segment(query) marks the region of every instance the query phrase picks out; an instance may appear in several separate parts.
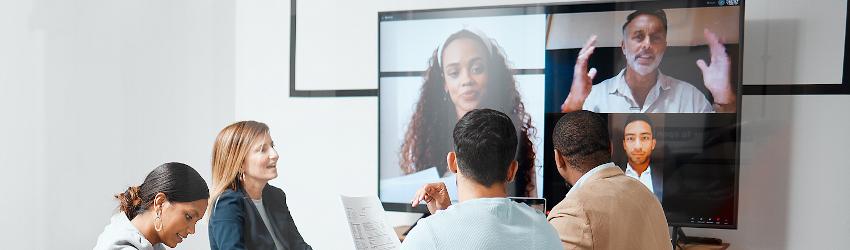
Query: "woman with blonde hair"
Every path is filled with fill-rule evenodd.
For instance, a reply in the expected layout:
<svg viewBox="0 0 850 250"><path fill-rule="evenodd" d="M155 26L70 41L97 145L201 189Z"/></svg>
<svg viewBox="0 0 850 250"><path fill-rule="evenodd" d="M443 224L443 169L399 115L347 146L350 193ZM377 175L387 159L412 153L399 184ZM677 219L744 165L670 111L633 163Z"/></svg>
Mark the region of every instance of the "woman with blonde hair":
<svg viewBox="0 0 850 250"><path fill-rule="evenodd" d="M313 249L303 239L296 227L287 205L285 192L267 183L278 176L276 165L279 157L275 149L266 124L254 121L241 121L225 127L218 135L213 146L212 165L213 191L211 192L209 234L211 249Z"/></svg>

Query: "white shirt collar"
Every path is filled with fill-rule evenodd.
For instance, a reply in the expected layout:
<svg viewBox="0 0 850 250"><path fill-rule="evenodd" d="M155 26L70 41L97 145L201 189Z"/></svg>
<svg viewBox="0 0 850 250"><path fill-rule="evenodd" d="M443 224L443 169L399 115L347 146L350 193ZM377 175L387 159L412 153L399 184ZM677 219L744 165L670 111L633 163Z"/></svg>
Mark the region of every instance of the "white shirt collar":
<svg viewBox="0 0 850 250"><path fill-rule="evenodd" d="M628 176L632 176L636 178L638 177L638 173L637 172L628 162L627 165L625 173ZM646 167L648 168L639 174L642 176L647 174L651 174L651 165Z"/></svg>
<svg viewBox="0 0 850 250"><path fill-rule="evenodd" d="M651 166L648 166L646 170L641 173L640 176L638 174L632 167L631 165L627 163L626 172L625 170L625 175L635 179L639 181L645 186L652 192L654 192L655 188L653 184L653 178L652 173Z"/></svg>
<svg viewBox="0 0 850 250"><path fill-rule="evenodd" d="M617 76L616 74L614 84L608 86L607 93L612 94L619 93L623 95L628 96L633 99L634 99L630 89L625 79L625 73L626 69L624 67ZM658 74L656 82L653 88L660 88L660 90L667 90L671 88L671 82L666 80L667 77L659 70L657 70Z"/></svg>
<svg viewBox="0 0 850 250"><path fill-rule="evenodd" d="M584 181L591 176L601 171L606 168L613 167L617 167L613 162L609 162L595 167L580 177L572 187L568 193L567 195L575 189L581 186Z"/></svg>

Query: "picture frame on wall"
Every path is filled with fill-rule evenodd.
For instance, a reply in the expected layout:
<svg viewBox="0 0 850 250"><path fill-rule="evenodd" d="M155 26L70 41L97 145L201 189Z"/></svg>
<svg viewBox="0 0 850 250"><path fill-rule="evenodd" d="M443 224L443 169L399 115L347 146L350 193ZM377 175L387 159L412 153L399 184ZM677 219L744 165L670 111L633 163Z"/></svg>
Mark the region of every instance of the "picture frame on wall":
<svg viewBox="0 0 850 250"><path fill-rule="evenodd" d="M332 55L340 55L343 49L349 54L376 54L362 48L366 44L372 44L370 39L351 39L351 37L375 37L368 34L368 30L348 29L341 28L340 22L346 22L350 25L360 23L372 24L374 20L373 6L366 4L356 4L358 10L352 10L348 8L328 7L344 3L333 0L303 1L290 0L289 81L289 97L360 97L377 96L377 77L373 75L374 70L360 70L350 65L375 65L363 62L354 63L352 58L336 58ZM375 81L361 80L354 82L333 80L335 75L349 75L351 79L366 79L371 78ZM298 28L299 24L310 24L310 29ZM352 56L352 57L368 60L368 56ZM303 12L297 12L299 2ZM340 45L338 41L344 41L345 46ZM303 11L305 9L316 11ZM350 13L362 13L356 15ZM348 16L354 16L353 20Z"/></svg>
<svg viewBox="0 0 850 250"><path fill-rule="evenodd" d="M819 0L804 3L786 0L780 5L776 1L758 0L748 0L745 12L745 41L743 68L743 95L821 95L850 94L850 42L846 35L850 33L850 19L847 19L848 6L846 1L837 6L835 1ZM807 8L801 5L828 5L833 7L827 8Z"/></svg>

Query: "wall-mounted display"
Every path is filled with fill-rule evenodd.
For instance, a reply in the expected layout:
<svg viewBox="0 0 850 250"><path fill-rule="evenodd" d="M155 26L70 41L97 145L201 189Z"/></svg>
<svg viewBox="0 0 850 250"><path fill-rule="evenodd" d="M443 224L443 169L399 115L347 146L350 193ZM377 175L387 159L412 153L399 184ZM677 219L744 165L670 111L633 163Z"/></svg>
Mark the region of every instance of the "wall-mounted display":
<svg viewBox="0 0 850 250"><path fill-rule="evenodd" d="M514 122L519 136L518 173L508 190L510 196L546 198L547 210L562 200L569 187L554 167L551 129L564 112L582 109L604 114L613 143L612 160L627 173L640 179L662 204L670 226L737 228L741 80L742 75L743 3L738 1L645 1L641 2L555 4L382 12L378 13L379 196L387 210L425 212L424 206L411 207L409 202L416 190L426 183L443 181L451 198L457 199L454 175L446 168L446 155L452 148L451 130L458 119L473 108L492 108L508 114Z"/></svg>

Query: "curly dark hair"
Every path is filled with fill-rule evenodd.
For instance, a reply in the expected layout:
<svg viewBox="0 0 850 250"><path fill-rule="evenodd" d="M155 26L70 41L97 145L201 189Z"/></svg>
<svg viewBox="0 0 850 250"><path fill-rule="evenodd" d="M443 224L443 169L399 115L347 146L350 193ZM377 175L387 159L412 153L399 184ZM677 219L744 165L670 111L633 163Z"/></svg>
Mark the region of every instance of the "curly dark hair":
<svg viewBox="0 0 850 250"><path fill-rule="evenodd" d="M438 53L439 49L435 49L428 62L428 66L424 73L423 84L420 90L420 96L405 134L400 154L400 167L404 173L408 174L436 166L441 176L446 172L446 156L452 149L452 130L458 119L451 99L446 97L444 90L445 80ZM498 45L492 40L485 40L477 34L465 29L450 35L443 44L443 48L456 39L467 38L481 43L482 48L488 48L484 43L491 43L487 64L489 80L488 88L479 108L490 108L508 114L518 131L519 143L516 159L519 164L515 185L516 189L513 195L531 197L536 196L535 171L535 151L533 143L530 138L536 136L536 129L532 124L531 116L526 112L516 85L513 71Z"/></svg>

